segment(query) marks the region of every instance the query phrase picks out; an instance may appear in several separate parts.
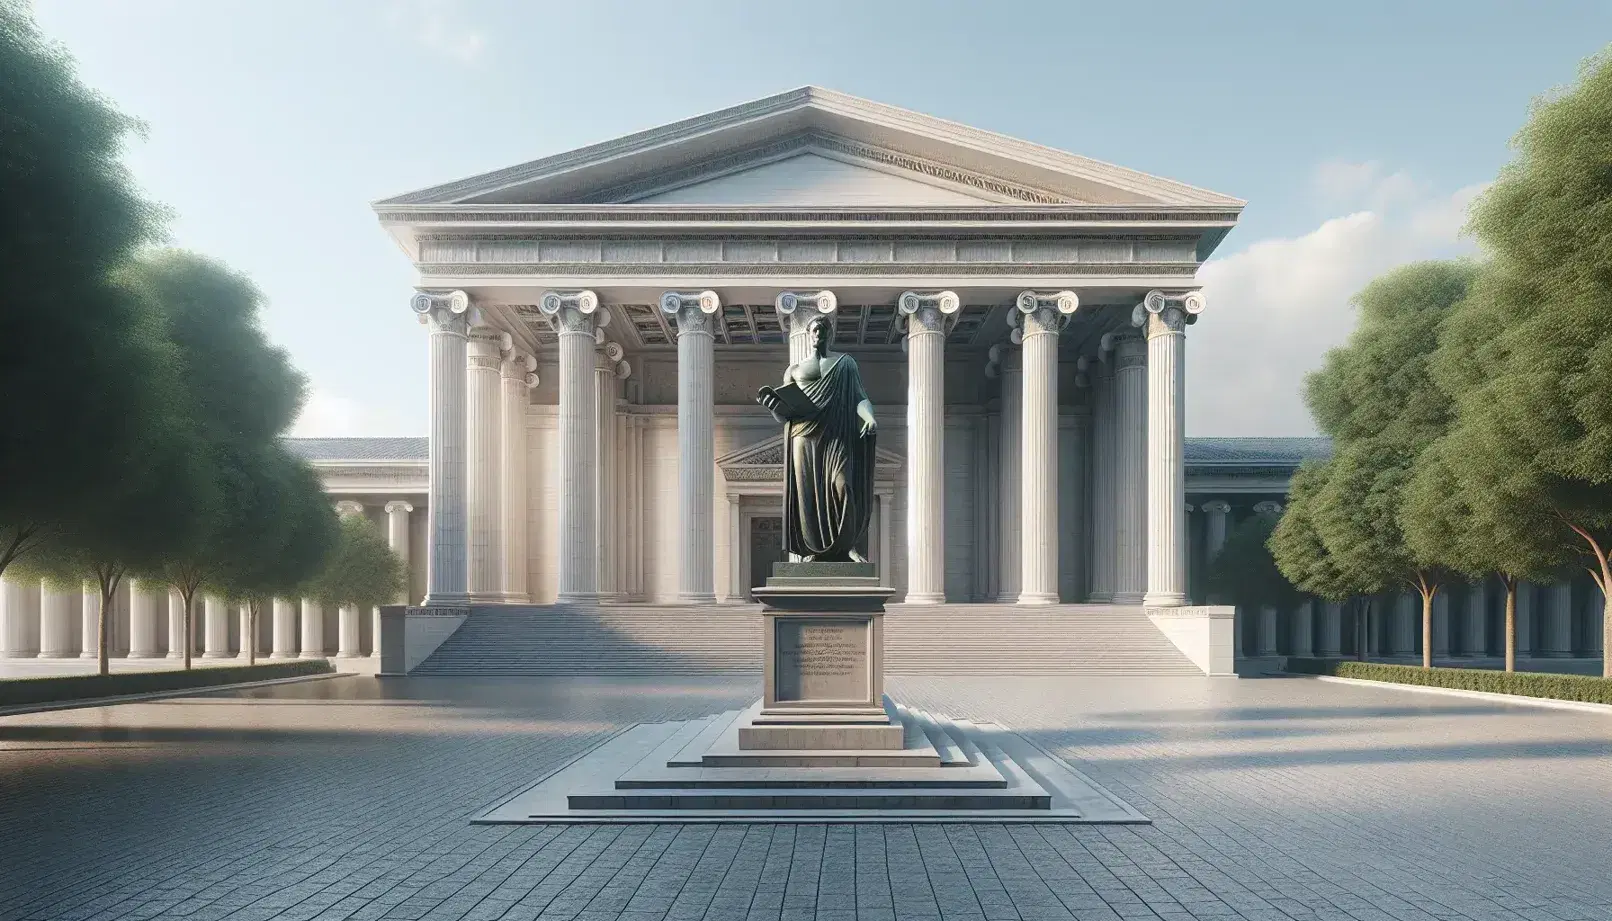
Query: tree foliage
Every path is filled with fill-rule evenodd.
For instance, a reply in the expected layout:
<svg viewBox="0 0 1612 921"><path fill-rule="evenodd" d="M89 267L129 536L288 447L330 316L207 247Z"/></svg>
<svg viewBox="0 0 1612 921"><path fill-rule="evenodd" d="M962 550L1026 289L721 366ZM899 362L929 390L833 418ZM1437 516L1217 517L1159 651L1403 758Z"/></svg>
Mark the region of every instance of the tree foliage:
<svg viewBox="0 0 1612 921"><path fill-rule="evenodd" d="M1267 545L1280 519L1278 513L1257 513L1240 522L1228 532L1224 543L1209 564L1207 586L1212 595L1234 605L1251 610L1267 606L1286 608L1300 603L1306 597L1279 570Z"/></svg>
<svg viewBox="0 0 1612 921"><path fill-rule="evenodd" d="M119 159L124 141L140 126L80 82L70 56L42 37L21 0L0 0L0 278L9 293L0 307L0 391L9 396L0 402L0 488L0 571L63 524L81 533L114 527L122 510L110 502L122 488L144 442L153 389L139 384L154 362L148 318L112 275L137 249L161 234L164 214L139 194Z"/></svg>
<svg viewBox="0 0 1612 921"><path fill-rule="evenodd" d="M405 588L405 568L403 562L388 546L384 537L370 521L358 514L340 519L338 543L323 571L304 588L303 595L330 606L352 605L366 607L391 603Z"/></svg>
<svg viewBox="0 0 1612 921"><path fill-rule="evenodd" d="M1612 541L1612 336L1612 195L1612 54L1612 50L1586 62L1577 85L1540 101L1513 143L1518 154L1474 205L1470 228L1490 259L1472 298L1472 315L1463 322L1465 334L1481 343L1481 375L1464 383L1449 453L1479 523L1495 530L1486 540L1491 549L1539 565L1571 557L1582 561L1604 593L1603 628L1612 636L1612 568L1607 555ZM1458 364L1453 338L1448 364ZM1612 677L1611 655L1603 666Z"/></svg>

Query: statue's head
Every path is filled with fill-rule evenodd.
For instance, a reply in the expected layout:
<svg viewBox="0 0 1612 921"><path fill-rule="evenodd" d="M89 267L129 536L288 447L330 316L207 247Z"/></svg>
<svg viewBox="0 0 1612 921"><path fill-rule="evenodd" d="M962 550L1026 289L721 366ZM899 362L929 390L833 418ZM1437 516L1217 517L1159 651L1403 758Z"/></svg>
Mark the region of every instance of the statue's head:
<svg viewBox="0 0 1612 921"><path fill-rule="evenodd" d="M829 316L818 316L810 321L807 328L808 338L815 350L823 350L832 342L834 330L833 318Z"/></svg>

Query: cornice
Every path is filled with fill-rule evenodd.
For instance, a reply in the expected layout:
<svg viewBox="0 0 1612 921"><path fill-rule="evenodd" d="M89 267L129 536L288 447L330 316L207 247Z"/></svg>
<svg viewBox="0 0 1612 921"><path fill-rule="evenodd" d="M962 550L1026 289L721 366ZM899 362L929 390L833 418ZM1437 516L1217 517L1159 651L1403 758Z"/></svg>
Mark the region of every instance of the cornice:
<svg viewBox="0 0 1612 921"><path fill-rule="evenodd" d="M547 224L569 228L588 224L687 227L691 225L792 225L815 230L833 224L860 225L886 224L907 229L915 225L999 225L1003 224L1096 226L1111 225L1175 225L1198 228L1235 226L1241 207L1217 207L1146 205L1124 206L1083 204L895 207L815 206L810 208L788 207L617 204L551 205L507 204L390 204L375 206L382 223L413 225L504 225L529 231Z"/></svg>
<svg viewBox="0 0 1612 921"><path fill-rule="evenodd" d="M661 278L670 275L705 278L772 276L813 278L828 276L885 276L925 278L939 276L1025 276L1129 276L1194 278L1198 265L1194 263L909 263L887 262L853 263L644 263L634 264L589 262L583 263L423 263L416 266L423 276L438 278L479 276L532 277L558 277Z"/></svg>

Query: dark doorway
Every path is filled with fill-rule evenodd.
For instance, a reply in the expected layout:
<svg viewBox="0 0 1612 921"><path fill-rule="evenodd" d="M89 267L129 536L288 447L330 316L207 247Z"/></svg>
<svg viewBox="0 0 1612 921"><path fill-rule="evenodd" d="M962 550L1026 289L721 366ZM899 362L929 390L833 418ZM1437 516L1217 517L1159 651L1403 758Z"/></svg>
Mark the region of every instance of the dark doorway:
<svg viewBox="0 0 1612 921"><path fill-rule="evenodd" d="M750 519L750 587L762 586L770 574L773 563L784 561L785 556L783 546L783 525L781 516L756 516Z"/></svg>

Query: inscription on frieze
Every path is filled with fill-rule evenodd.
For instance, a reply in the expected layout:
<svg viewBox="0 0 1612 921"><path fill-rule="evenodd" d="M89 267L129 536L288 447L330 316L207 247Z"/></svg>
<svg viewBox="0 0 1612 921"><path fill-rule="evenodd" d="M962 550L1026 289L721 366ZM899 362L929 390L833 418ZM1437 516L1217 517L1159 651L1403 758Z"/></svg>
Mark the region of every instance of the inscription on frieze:
<svg viewBox="0 0 1612 921"><path fill-rule="evenodd" d="M868 623L864 621L829 620L810 621L780 618L775 626L775 663L776 699L781 702L798 701L865 701L870 697Z"/></svg>

